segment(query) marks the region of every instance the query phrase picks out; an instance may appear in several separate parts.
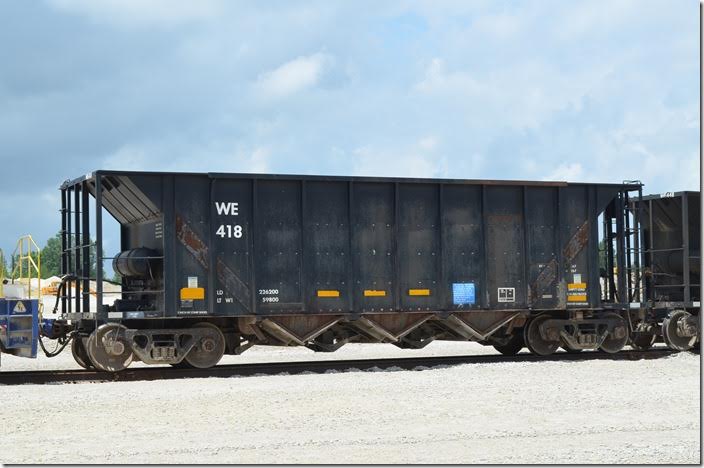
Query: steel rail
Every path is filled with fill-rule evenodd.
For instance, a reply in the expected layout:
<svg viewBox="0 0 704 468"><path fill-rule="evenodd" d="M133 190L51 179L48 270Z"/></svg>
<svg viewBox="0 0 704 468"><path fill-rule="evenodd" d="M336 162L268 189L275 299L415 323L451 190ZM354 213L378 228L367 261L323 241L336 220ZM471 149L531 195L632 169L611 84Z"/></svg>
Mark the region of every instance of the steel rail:
<svg viewBox="0 0 704 468"><path fill-rule="evenodd" d="M515 356L491 355L472 355L339 360L274 362L220 365L207 369L185 369L170 367L148 367L128 369L114 373L91 370L56 370L0 372L0 385L76 383L129 381L146 381L189 378L230 377L240 377L264 375L313 373L320 374L332 371L342 372L378 370L420 370L440 366L452 366L466 364L487 364L529 362L534 363L566 361L619 360L637 360L662 358L676 353L668 349L653 349L644 351L623 351L613 354L594 351L588 351L580 353L558 353L548 356L539 356L527 353L522 353Z"/></svg>

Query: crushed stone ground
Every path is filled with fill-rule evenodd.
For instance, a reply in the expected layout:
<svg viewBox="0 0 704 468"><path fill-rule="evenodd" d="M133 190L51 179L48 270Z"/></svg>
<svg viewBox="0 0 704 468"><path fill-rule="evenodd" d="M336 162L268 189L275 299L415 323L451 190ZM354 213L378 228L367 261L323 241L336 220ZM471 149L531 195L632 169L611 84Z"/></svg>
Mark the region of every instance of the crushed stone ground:
<svg viewBox="0 0 704 468"><path fill-rule="evenodd" d="M700 463L700 356L684 353L659 360L472 364L413 371L392 371L197 379L169 381L0 387L4 403L1 463L652 463ZM306 349L256 347L241 356L226 357L225 362L259 362L308 359L342 359L421 355L492 353L492 349L469 343L434 343L419 351L400 350L390 345L349 345L332 354L315 354ZM69 351L56 358L29 360L3 355L0 371L45 368L74 368Z"/></svg>

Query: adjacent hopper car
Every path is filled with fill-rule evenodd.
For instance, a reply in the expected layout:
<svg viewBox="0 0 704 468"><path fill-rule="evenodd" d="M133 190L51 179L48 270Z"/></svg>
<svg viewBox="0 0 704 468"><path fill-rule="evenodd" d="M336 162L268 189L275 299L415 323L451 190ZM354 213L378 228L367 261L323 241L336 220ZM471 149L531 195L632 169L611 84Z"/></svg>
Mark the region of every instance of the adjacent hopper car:
<svg viewBox="0 0 704 468"><path fill-rule="evenodd" d="M648 347L661 337L671 349L686 350L698 345L700 325L698 315L701 300L700 253L701 200L699 192L672 192L659 195L650 195L631 202L630 207L634 219L641 221L634 227L636 233L641 234L642 249L633 249L640 252L643 268L636 268L634 274L627 276L629 301L645 301L635 303L638 313L632 333L632 345L637 348ZM632 268L631 264L627 263L627 268Z"/></svg>
<svg viewBox="0 0 704 468"><path fill-rule="evenodd" d="M645 349L661 338L673 349L687 350L698 344L700 287L699 254L699 193L689 192L644 198L641 183L606 184L547 182L373 178L276 175L156 173L97 171L62 185L62 282L56 294L61 319L43 323L42 334L69 344L79 365L110 371L125 369L132 361L204 368L215 365L224 354L240 354L253 345L305 346L316 351L333 352L348 342L391 343L402 348L422 348L434 340L469 340L492 346L504 354L514 354L525 347L535 354L548 355L562 348L570 352L596 348L613 354L628 344ZM121 250L110 259L121 284L118 294L106 291L102 256L91 278L90 249L103 252L103 217L106 211L120 224ZM96 305L91 305L91 281L95 281Z"/></svg>

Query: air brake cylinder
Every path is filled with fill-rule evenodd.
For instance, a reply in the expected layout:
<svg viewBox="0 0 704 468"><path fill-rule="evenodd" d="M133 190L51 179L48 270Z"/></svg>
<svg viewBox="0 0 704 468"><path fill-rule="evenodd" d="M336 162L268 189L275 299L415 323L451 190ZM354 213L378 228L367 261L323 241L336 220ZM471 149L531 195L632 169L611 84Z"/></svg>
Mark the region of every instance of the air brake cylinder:
<svg viewBox="0 0 704 468"><path fill-rule="evenodd" d="M120 252L113 260L113 270L124 277L141 278L148 278L153 277L153 271L155 267L156 258L159 254L151 249L141 247Z"/></svg>

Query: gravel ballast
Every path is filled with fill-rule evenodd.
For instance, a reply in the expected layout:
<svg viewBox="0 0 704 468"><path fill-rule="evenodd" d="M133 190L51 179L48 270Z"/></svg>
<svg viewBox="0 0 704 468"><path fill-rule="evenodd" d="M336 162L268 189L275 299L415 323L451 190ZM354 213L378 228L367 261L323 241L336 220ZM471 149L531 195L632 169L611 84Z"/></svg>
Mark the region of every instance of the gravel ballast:
<svg viewBox="0 0 704 468"><path fill-rule="evenodd" d="M289 375L67 385L28 385L0 388L5 401L2 463L700 463L699 355L684 353L658 360L471 364L418 371L353 372L304 375ZM437 343L416 351L402 350L389 345L349 345L334 354L313 353L306 349L256 347L241 356L227 356L222 362L253 362L489 353L494 349L470 343ZM2 355L2 370L74 368L69 351L55 358L31 360Z"/></svg>

